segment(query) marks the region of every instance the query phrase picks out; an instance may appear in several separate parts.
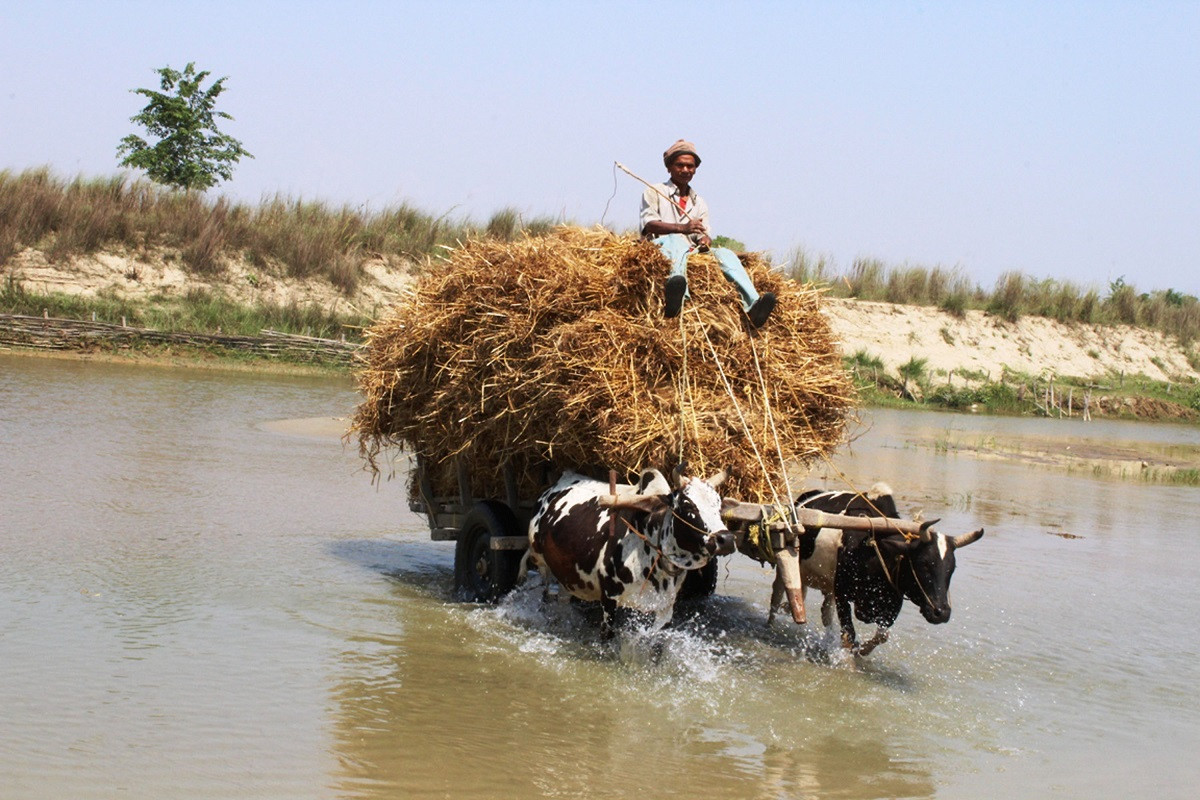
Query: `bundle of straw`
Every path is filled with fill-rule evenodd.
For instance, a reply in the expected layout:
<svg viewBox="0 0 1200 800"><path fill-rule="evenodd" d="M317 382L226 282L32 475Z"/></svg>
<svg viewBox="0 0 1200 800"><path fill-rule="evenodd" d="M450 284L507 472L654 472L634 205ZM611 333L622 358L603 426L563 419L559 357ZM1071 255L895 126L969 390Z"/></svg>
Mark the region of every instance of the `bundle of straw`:
<svg viewBox="0 0 1200 800"><path fill-rule="evenodd" d="M729 470L725 494L758 503L783 498L784 461L807 463L839 446L855 396L814 290L783 278L751 253L742 259L759 292L775 292L779 305L763 329L752 331L732 288L710 255L693 255L689 264L689 298L679 319L663 318L663 286L670 266L655 244L603 230L561 227L548 234L512 242L481 239L468 242L417 283L409 296L369 331L364 366L356 376L363 398L350 428L372 470L383 447L400 446L422 457L438 495L456 496L454 458L465 460L474 497L504 497L502 467L507 461L519 477L521 496L532 499L563 467L605 474L610 467L627 478L650 466L667 471L684 461L693 475Z"/></svg>

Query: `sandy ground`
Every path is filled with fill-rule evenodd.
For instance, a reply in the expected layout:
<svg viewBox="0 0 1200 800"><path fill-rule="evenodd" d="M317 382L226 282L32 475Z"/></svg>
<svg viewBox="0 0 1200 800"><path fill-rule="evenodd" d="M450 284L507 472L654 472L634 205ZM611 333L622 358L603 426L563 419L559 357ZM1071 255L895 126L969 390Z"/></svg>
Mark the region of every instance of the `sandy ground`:
<svg viewBox="0 0 1200 800"><path fill-rule="evenodd" d="M934 371L971 370L998 379L1004 367L1030 375L1092 377L1141 374L1158 381L1196 380L1200 375L1191 367L1181 346L1159 333L1125 326L1102 326L1060 323L1046 318L1025 317L1013 324L982 311L969 311L960 319L938 309L862 301L827 299L826 310L847 354L862 350L879 357L890 371L916 357L927 359L927 368Z"/></svg>
<svg viewBox="0 0 1200 800"><path fill-rule="evenodd" d="M365 263L366 277L358 291L348 297L323 279L303 280L270 274L243 262L228 263L221 275L199 276L188 273L180 262L165 252L140 253L112 252L75 258L67 262L50 262L41 251L27 249L12 259L6 270L31 291L86 295L108 292L136 299L157 296L182 296L191 291L204 290L223 293L234 300L247 303L312 304L340 313L358 312L372 314L384 309L412 280L410 273L389 270L382 259Z"/></svg>
<svg viewBox="0 0 1200 800"><path fill-rule="evenodd" d="M1061 323L1041 318L1024 318L1013 324L981 311L970 311L961 319L936 309L862 301L826 299L826 312L846 354L864 351L881 359L889 372L915 357L926 358L928 371L944 374L963 369L997 381L1005 367L1030 375L1093 378L1142 374L1152 379L1178 381L1200 379L1200 374L1189 365L1183 349L1156 332L1122 326L1108 327ZM198 288L222 292L239 301L314 304L336 311L355 311L375 315L386 309L412 280L411 274L388 269L383 260L366 264L367 275L353 296L347 297L323 280L304 281L268 275L246 264L230 264L224 274L210 278L191 276L168 253L137 254L118 252L78 258L66 263L51 263L39 251L27 250L15 257L6 270L30 290L85 294L108 291L135 298L159 295L181 295Z"/></svg>

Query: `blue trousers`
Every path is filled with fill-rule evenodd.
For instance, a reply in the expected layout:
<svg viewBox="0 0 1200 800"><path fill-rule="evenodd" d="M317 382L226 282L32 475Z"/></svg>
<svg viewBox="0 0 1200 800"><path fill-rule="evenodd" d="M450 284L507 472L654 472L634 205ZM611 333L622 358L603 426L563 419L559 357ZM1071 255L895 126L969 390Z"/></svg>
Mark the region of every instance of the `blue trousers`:
<svg viewBox="0 0 1200 800"><path fill-rule="evenodd" d="M709 251L716 259L726 279L736 287L744 310L748 311L759 296L743 266L733 251L722 247L714 247ZM689 239L681 234L669 234L652 239L654 243L659 246L672 265L670 276L681 275L686 279L687 257L693 246Z"/></svg>

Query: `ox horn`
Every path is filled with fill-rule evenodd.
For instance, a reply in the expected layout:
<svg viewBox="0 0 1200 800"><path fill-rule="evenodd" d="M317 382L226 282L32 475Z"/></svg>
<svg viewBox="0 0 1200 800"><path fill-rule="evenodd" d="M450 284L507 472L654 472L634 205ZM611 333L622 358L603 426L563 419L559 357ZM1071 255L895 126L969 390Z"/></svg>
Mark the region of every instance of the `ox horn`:
<svg viewBox="0 0 1200 800"><path fill-rule="evenodd" d="M972 532L953 537L951 541L955 548L964 547L980 539L984 533L984 529L981 528Z"/></svg>
<svg viewBox="0 0 1200 800"><path fill-rule="evenodd" d="M680 488L685 485L686 479L684 472L687 468L687 463L682 461L673 468L671 475L671 482L675 488Z"/></svg>
<svg viewBox="0 0 1200 800"><path fill-rule="evenodd" d="M931 541L934 532L931 530L933 525L940 521L940 517L939 519L930 520L922 523L919 530L919 537L921 542L926 543Z"/></svg>
<svg viewBox="0 0 1200 800"><path fill-rule="evenodd" d="M720 486L727 478L728 474L725 469L721 469L705 480L711 487L716 488Z"/></svg>

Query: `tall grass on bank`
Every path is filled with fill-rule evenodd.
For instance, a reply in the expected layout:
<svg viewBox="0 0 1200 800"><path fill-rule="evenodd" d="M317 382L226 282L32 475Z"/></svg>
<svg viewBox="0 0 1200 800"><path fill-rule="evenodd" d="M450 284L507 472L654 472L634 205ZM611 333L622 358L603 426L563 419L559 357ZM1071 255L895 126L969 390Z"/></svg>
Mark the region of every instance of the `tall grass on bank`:
<svg viewBox="0 0 1200 800"><path fill-rule="evenodd" d="M381 259L396 269L418 263L475 234L511 241L525 231L540 234L556 223L545 215L528 221L512 207L499 210L483 223L429 214L406 203L376 211L274 195L254 206L171 189L123 176L65 180L42 168L16 173L0 170L0 268L25 246L43 250L52 261L115 247L138 252L165 250L197 274L219 274L227 260L244 259L263 271L304 278L323 277L347 293L355 290L368 260ZM1120 278L1103 290L1011 272L1001 275L990 292L976 285L958 268L887 265L876 259L856 259L847 272L839 272L830 260L798 250L792 254L785 272L798 280L826 285L831 296L939 307L955 315L981 308L1013 322L1027 314L1086 323L1135 325L1156 329L1177 337L1186 348L1200 341L1200 300L1171 289L1142 293ZM1194 360L1200 364L1200 351L1192 348Z"/></svg>
<svg viewBox="0 0 1200 800"><path fill-rule="evenodd" d="M117 246L136 250L159 247L177 250L185 265L196 273L219 274L225 259L243 258L263 269L275 268L298 278L321 276L348 293L356 287L367 258L380 258L397 263L420 263L444 246L480 233L510 241L525 230L544 231L555 223L549 216L526 221L514 208L501 209L484 224L432 215L405 204L374 212L275 195L254 206L192 192L174 191L124 176L63 180L44 168L20 172L0 171L0 267L22 247L38 247L55 260Z"/></svg>
<svg viewBox="0 0 1200 800"><path fill-rule="evenodd" d="M1023 316L1043 316L1066 322L1132 325L1155 329L1176 337L1185 348L1200 341L1200 299L1171 289L1141 293L1121 278L1111 282L1104 293L1093 287L1084 287L1068 281L1034 278L1016 271L1003 272L990 292L973 283L959 268L909 266L889 266L876 259L856 259L848 270L840 273L826 257L814 257L802 249L794 250L787 261L785 271L796 280L824 285L831 296L912 305L936 306L960 317L967 310L985 310L1014 323Z"/></svg>

